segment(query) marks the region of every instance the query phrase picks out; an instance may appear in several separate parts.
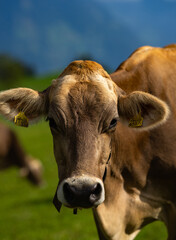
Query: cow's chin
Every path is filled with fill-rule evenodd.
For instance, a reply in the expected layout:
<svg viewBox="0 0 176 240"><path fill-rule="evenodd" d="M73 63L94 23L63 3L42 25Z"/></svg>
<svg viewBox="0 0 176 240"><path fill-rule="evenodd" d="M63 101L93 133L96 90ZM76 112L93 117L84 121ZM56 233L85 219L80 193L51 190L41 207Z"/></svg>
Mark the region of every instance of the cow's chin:
<svg viewBox="0 0 176 240"><path fill-rule="evenodd" d="M57 191L57 198L61 203L67 207L72 208L94 208L101 204L104 201L105 197L104 186L102 181L98 178L84 175L85 176L76 176L63 180L59 185Z"/></svg>
<svg viewBox="0 0 176 240"><path fill-rule="evenodd" d="M85 209L96 208L102 203L98 204L94 204L94 205L81 202L81 203L76 204L72 205L71 205L64 203L62 204L66 207L72 209L81 209L79 210Z"/></svg>

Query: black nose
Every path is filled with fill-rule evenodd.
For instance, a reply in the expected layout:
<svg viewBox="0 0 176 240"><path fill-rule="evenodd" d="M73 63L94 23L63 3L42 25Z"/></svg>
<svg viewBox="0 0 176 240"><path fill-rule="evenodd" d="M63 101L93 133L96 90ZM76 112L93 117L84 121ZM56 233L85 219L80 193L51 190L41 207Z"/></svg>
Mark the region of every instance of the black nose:
<svg viewBox="0 0 176 240"><path fill-rule="evenodd" d="M73 184L65 183L63 186L63 190L64 196L66 200L71 207L81 207L86 208L93 207L100 198L101 196L102 191L102 187L100 183L91 184L79 184L75 185Z"/></svg>

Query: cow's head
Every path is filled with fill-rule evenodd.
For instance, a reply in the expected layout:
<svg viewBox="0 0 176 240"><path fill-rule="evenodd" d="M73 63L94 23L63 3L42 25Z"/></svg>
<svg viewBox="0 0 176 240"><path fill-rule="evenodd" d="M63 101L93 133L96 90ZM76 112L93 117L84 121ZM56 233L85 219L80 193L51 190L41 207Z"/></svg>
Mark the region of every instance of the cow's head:
<svg viewBox="0 0 176 240"><path fill-rule="evenodd" d="M134 125L132 126L141 129L149 129L158 125L166 120L169 111L167 106L164 102L149 94L142 92L134 92L128 95L116 86L107 73L99 64L89 61L75 61L69 65L57 79L52 81L51 87L40 93L31 89L21 88L5 91L0 93L0 113L13 120L15 116L20 111L24 112L30 122L38 118L42 115L47 116L53 137L54 145L54 153L58 165L59 179L59 183L57 191L57 197L60 202L69 207L81 207L85 208L97 206L103 202L105 198L105 194L103 180L105 174L106 162L110 159L111 151L111 138L115 131L118 121L121 120L128 125L131 120L133 121L140 114L143 119L140 126Z"/></svg>

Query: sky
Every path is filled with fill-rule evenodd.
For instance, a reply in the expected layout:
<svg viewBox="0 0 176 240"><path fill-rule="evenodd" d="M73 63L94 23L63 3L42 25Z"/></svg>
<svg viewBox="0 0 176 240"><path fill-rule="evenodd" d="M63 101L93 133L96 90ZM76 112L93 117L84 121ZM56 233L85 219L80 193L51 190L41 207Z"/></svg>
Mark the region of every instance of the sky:
<svg viewBox="0 0 176 240"><path fill-rule="evenodd" d="M142 45L148 45L161 46L176 42L176 0L97 0L100 2L104 3L110 10L114 17L125 23L139 38Z"/></svg>
<svg viewBox="0 0 176 240"><path fill-rule="evenodd" d="M127 3L131 2L129 3L136 2L143 2L147 0L97 0L100 2L105 2L109 3L110 2L114 2L119 3L117 2L126 3L129 2ZM167 2L176 2L176 0L162 0L160 1ZM156 0L152 0L154 1Z"/></svg>
<svg viewBox="0 0 176 240"><path fill-rule="evenodd" d="M37 73L42 74L64 68L68 64L77 57L87 54L91 56L96 60L106 65L112 69L116 69L118 65L123 61L137 48L144 45L148 45L161 47L176 42L176 0L14 0L0 0L0 30L1 34L0 43L0 53L8 53L28 63L36 68Z"/></svg>

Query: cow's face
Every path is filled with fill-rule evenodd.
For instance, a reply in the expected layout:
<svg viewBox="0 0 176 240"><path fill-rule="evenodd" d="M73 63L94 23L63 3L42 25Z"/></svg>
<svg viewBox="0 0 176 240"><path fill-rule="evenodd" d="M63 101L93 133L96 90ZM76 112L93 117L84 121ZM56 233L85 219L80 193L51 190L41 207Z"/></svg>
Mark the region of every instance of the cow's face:
<svg viewBox="0 0 176 240"><path fill-rule="evenodd" d="M43 115L47 116L53 137L55 157L58 165L59 177L60 181L58 187L56 196L59 201L67 206L75 208L80 207L88 208L96 206L102 203L105 198L103 180L105 173L105 166L110 157L111 151L111 137L114 133L118 119L128 126L130 125L137 129L151 129L166 121L169 114L167 104L155 97L147 93L136 91L127 95L113 83L110 77L99 64L89 61L77 61L70 64L64 71L57 80L53 81L51 86L41 93L28 88L19 88L5 91L0 93L0 113L12 121L21 110L31 122ZM140 124L134 123L140 114Z"/></svg>
<svg viewBox="0 0 176 240"><path fill-rule="evenodd" d="M72 207L84 207L84 208L96 206L103 202L105 197L103 182L103 177L105 173L106 164L110 157L111 151L111 136L115 129L118 120L117 103L117 97L116 88L106 72L101 67L101 72L96 73L87 71L85 76L84 62L77 62L77 64L70 65L63 76L62 74L59 80L53 82L50 93L50 107L48 115L49 123L53 137L55 157L58 165L59 179L60 179L57 192L57 196L60 201L67 206ZM89 68L94 67L90 65ZM76 67L75 72L73 68Z"/></svg>

